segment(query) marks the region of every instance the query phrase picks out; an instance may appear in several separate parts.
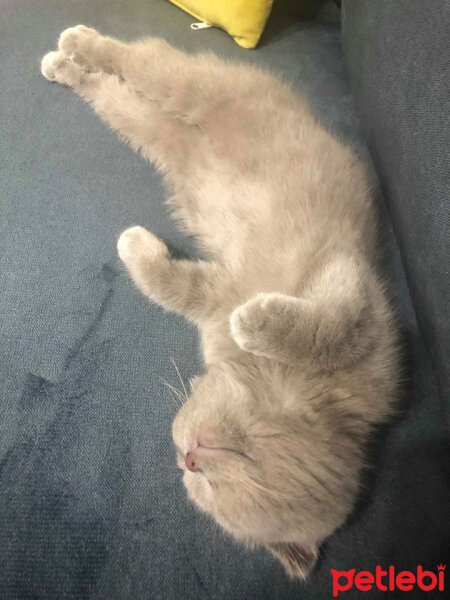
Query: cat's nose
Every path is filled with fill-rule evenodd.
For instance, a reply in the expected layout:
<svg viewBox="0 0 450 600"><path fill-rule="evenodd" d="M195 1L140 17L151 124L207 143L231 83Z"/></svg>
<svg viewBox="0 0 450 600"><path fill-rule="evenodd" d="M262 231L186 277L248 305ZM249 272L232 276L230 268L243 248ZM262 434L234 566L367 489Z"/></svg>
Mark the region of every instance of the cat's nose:
<svg viewBox="0 0 450 600"><path fill-rule="evenodd" d="M185 457L185 464L187 468L188 469L193 472L194 472L198 469L197 468L195 460L194 455L192 452L188 452Z"/></svg>

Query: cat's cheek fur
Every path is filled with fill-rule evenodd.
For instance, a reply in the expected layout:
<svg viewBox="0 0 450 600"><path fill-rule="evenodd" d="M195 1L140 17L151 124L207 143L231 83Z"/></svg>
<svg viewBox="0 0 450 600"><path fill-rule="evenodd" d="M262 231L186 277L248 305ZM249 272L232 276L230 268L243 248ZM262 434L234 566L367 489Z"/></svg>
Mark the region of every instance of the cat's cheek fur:
<svg viewBox="0 0 450 600"><path fill-rule="evenodd" d="M276 530L277 524L270 516L273 511L269 510L260 524L252 522L252 518L259 512L244 503L236 510L232 505L228 506L228 511L221 511L221 497L213 498L214 490L201 474L186 472L184 476L184 481L189 497L197 506L201 510L216 520L223 529L249 547L262 546L266 547L283 565L290 577L303 579L307 577L317 562L319 553L316 545L312 544L308 546L293 542L278 542L270 543L263 540L268 534L268 523ZM273 530L269 537L276 539L276 534Z"/></svg>

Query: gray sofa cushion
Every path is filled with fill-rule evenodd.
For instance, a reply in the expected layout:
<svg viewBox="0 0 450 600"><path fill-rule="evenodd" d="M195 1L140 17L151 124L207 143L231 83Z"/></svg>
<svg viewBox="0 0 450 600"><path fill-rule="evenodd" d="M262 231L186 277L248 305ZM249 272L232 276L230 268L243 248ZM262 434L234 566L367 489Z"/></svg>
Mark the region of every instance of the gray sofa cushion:
<svg viewBox="0 0 450 600"><path fill-rule="evenodd" d="M190 31L191 18L164 0L75 0L63 3L52 0L0 0L0 51L2 56L0 178L2 204L0 270L0 597L5 600L40 599L168 599L322 599L331 597L330 569L373 568L377 564L415 565L443 559L447 454L443 447L434 386L427 351L418 332L395 242L386 219L387 274L414 363L409 413L395 425L387 429L374 450L378 471L368 482L368 492L347 526L330 539L320 563L307 584L290 582L279 564L264 551L249 551L233 543L188 503L176 466L169 428L177 407L161 379L180 388L172 358L186 380L202 369L196 332L181 319L149 304L134 288L116 259L115 242L122 229L133 224L145 225L185 255L196 256L193 243L178 232L163 204L165 192L154 169L120 143L73 92L45 81L39 73L39 62L64 28L81 22L127 40L153 33L188 50L210 49L222 55L265 65L288 78L308 96L322 121L368 160L345 77L338 27L308 22L271 24L257 52L242 51L225 33L216 30Z"/></svg>
<svg viewBox="0 0 450 600"><path fill-rule="evenodd" d="M442 400L446 402L446 415L450 423L450 211L450 90L449 64L450 44L450 3L446 0L343 0L343 31L345 54L367 143L372 154L400 247L415 308L432 355Z"/></svg>

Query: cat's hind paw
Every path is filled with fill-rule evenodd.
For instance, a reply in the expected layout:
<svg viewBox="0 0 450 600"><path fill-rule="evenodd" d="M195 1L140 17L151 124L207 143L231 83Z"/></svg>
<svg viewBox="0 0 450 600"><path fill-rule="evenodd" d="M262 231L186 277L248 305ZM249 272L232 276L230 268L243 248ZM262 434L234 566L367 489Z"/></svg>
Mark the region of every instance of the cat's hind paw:
<svg viewBox="0 0 450 600"><path fill-rule="evenodd" d="M70 28L63 31L60 36L58 44L59 50L69 58L82 69L91 72L102 71L111 72L108 57L108 52L105 53L104 37L94 29L82 25L78 25Z"/></svg>
<svg viewBox="0 0 450 600"><path fill-rule="evenodd" d="M58 43L58 47L61 52L68 57L79 63L83 62L83 51L87 46L91 46L95 38L101 35L95 30L82 25L78 25L65 29L60 35Z"/></svg>
<svg viewBox="0 0 450 600"><path fill-rule="evenodd" d="M43 58L41 62L41 72L44 77L50 81L57 81L56 75L57 71L61 69L67 59L61 52L56 51L52 51L47 53Z"/></svg>
<svg viewBox="0 0 450 600"><path fill-rule="evenodd" d="M41 72L44 77L50 81L60 83L64 85L75 87L81 82L82 77L82 73L79 68L70 61L64 54L59 51L53 51L46 54L41 61Z"/></svg>

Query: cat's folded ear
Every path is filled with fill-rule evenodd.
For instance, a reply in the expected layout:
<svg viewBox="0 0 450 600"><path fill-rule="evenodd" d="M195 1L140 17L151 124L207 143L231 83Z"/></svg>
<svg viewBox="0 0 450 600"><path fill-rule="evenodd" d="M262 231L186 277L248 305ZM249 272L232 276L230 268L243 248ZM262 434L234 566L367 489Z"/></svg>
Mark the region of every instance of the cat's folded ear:
<svg viewBox="0 0 450 600"><path fill-rule="evenodd" d="M307 547L296 543L281 542L266 546L281 562L289 575L294 578L306 579L310 572L314 567L318 559L318 549L314 546Z"/></svg>

